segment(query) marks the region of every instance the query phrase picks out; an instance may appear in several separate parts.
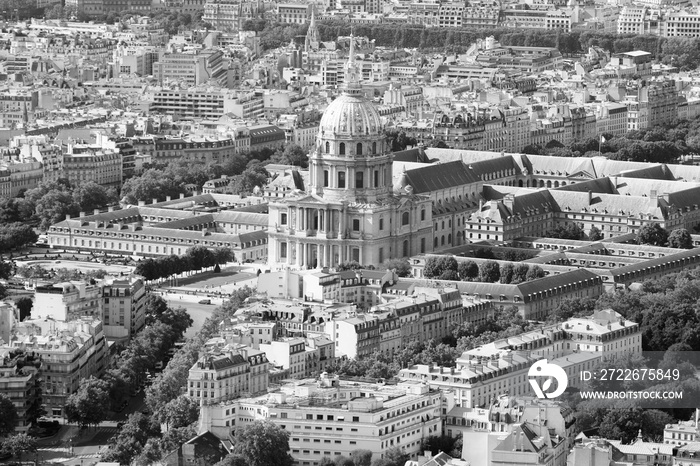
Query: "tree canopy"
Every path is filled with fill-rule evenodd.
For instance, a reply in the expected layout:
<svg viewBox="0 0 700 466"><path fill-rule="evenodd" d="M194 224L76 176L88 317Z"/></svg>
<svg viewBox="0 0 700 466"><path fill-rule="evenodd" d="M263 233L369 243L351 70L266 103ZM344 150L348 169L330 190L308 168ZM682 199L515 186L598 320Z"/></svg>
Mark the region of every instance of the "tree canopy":
<svg viewBox="0 0 700 466"><path fill-rule="evenodd" d="M232 454L246 458L249 466L292 466L295 462L289 454L289 433L270 421L255 421L243 426L236 426L233 435L233 447Z"/></svg>
<svg viewBox="0 0 700 466"><path fill-rule="evenodd" d="M0 437L6 436L14 431L18 420L18 415L14 404L8 396L0 392Z"/></svg>
<svg viewBox="0 0 700 466"><path fill-rule="evenodd" d="M103 380L91 376L90 378L81 380L78 390L70 395L67 400L65 407L68 422L73 422L77 423L81 426L96 425L105 420L107 414L105 407L109 406L109 394L110 390L109 383Z"/></svg>

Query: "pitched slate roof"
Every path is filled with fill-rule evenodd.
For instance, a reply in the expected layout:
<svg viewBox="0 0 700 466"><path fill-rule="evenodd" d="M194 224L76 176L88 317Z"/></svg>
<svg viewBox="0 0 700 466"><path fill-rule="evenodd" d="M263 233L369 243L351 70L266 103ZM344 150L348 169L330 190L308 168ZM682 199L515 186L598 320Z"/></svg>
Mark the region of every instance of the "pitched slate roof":
<svg viewBox="0 0 700 466"><path fill-rule="evenodd" d="M442 164L431 164L424 167L406 171L407 182L413 187L414 194L421 194L463 185L478 182L479 178L472 170L468 170L466 166L460 161L455 161Z"/></svg>

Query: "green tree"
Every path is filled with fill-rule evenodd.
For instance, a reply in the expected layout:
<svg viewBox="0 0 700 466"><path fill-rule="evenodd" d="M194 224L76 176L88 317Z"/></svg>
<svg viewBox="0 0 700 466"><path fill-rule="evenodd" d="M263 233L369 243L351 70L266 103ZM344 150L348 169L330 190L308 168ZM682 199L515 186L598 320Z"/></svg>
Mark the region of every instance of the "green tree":
<svg viewBox="0 0 700 466"><path fill-rule="evenodd" d="M121 464L131 464L132 460L138 456L141 452L148 439L159 435L159 425L153 424L149 418L141 413L137 412L130 415L128 420L115 436L110 439L107 451L102 455L102 461L113 462L117 462Z"/></svg>
<svg viewBox="0 0 700 466"><path fill-rule="evenodd" d="M14 404L8 396L0 392L0 437L6 436L14 431L18 420L18 415Z"/></svg>
<svg viewBox="0 0 700 466"><path fill-rule="evenodd" d="M9 437L2 443L2 450L9 453L18 458L18 461L21 465L23 453L33 453L37 451L37 446L36 439L24 433L20 433Z"/></svg>
<svg viewBox="0 0 700 466"><path fill-rule="evenodd" d="M216 466L248 466L248 463L245 457L238 455L232 455L230 454L218 462L213 465ZM331 461L330 463L323 463L324 457L319 463L319 465L324 465L322 464L331 465L335 464Z"/></svg>
<svg viewBox="0 0 700 466"><path fill-rule="evenodd" d="M72 193L74 201L79 207L80 211L92 214L95 209L101 209L118 202L118 197L116 191L107 188L92 181L79 185Z"/></svg>
<svg viewBox="0 0 700 466"><path fill-rule="evenodd" d="M245 457L248 461L249 466L290 466L294 464L294 460L289 454L289 434L274 423L267 421L255 421L244 426L239 426L234 430L233 439L233 454Z"/></svg>
<svg viewBox="0 0 700 466"><path fill-rule="evenodd" d="M513 272L513 276L511 282L512 284L516 284L521 283L527 281L527 275L529 271L529 265L522 263L515 265Z"/></svg>
<svg viewBox="0 0 700 466"><path fill-rule="evenodd" d="M500 266L500 283L508 284L512 282L514 274L514 265L511 263L505 263Z"/></svg>
<svg viewBox="0 0 700 466"><path fill-rule="evenodd" d="M109 405L109 386L107 382L91 376L90 378L81 380L78 390L69 396L65 406L68 422L76 422L81 426L96 425L103 421L106 416L106 409Z"/></svg>
<svg viewBox="0 0 700 466"><path fill-rule="evenodd" d="M628 405L613 409L607 409L599 426L599 433L601 437L612 439L621 439L623 443L631 443L637 436L640 430L649 438L653 438L663 436L664 429L665 425L673 422L673 418L669 415L660 411L652 409L648 410Z"/></svg>
<svg viewBox="0 0 700 466"><path fill-rule="evenodd" d="M411 276L411 266L407 258L397 258L395 259L389 259L385 261L380 267L380 269L387 270L395 270L397 275L400 277L407 277Z"/></svg>
<svg viewBox="0 0 700 466"><path fill-rule="evenodd" d="M548 322L563 322L574 317L582 317L591 315L595 309L596 299L592 298L565 298L555 308L551 310L548 318Z"/></svg>
<svg viewBox="0 0 700 466"><path fill-rule="evenodd" d="M447 271L452 271L457 272L458 265L456 259L451 256L441 256L437 257L429 257L426 261L424 268L424 276L427 278L437 278L443 275Z"/></svg>
<svg viewBox="0 0 700 466"><path fill-rule="evenodd" d="M356 261L350 261L348 262L340 263L337 268L338 271L357 270L365 268L358 262Z"/></svg>
<svg viewBox="0 0 700 466"><path fill-rule="evenodd" d="M166 424L170 428L175 428L184 427L196 422L199 416L199 406L197 401L183 394L166 404L163 412L154 415L158 416L160 414L160 421Z"/></svg>
<svg viewBox="0 0 700 466"><path fill-rule="evenodd" d="M25 296L21 297L15 301L15 305L16 305L19 311L20 317L20 321L22 321L31 315L31 311L33 307L33 300L30 298Z"/></svg>
<svg viewBox="0 0 700 466"><path fill-rule="evenodd" d="M176 199L182 193L186 193L185 182L164 176L163 170L149 169L140 176L128 179L122 186L121 197L125 203L136 205L140 201L150 202L154 199L164 201L168 195Z"/></svg>
<svg viewBox="0 0 700 466"><path fill-rule="evenodd" d="M534 266L530 266L526 275L526 281L529 281L537 279L542 278L546 275L544 271L541 267L537 265L532 265Z"/></svg>
<svg viewBox="0 0 700 466"><path fill-rule="evenodd" d="M647 244L659 246L665 246L668 241L668 232L657 223L648 223L643 225L638 232L636 240L638 244Z"/></svg>
<svg viewBox="0 0 700 466"><path fill-rule="evenodd" d="M273 163L298 166L302 168L308 167L308 156L305 150L297 144L290 144L285 147L284 150L279 150L270 158L270 162Z"/></svg>
<svg viewBox="0 0 700 466"><path fill-rule="evenodd" d="M686 229L675 229L669 234L668 239L668 246L673 248L692 249L693 245L692 237Z"/></svg>
<svg viewBox="0 0 700 466"><path fill-rule="evenodd" d="M18 248L37 242L38 236L31 226L17 222L9 224L5 224L0 231L0 253L7 252L14 248ZM4 276L8 271L5 266L2 270Z"/></svg>
<svg viewBox="0 0 700 466"><path fill-rule="evenodd" d="M579 240L583 239L585 235L579 224L573 222L564 226L560 225L556 226L553 230L547 231L545 234L546 237L555 238L575 240Z"/></svg>
<svg viewBox="0 0 700 466"><path fill-rule="evenodd" d="M603 239L602 233L601 233L600 229L593 225L589 231L588 237L590 241L599 241Z"/></svg>
<svg viewBox="0 0 700 466"><path fill-rule="evenodd" d="M77 216L80 212L80 208L74 200L70 190L51 189L43 195L35 204L35 209L36 215L40 221L40 228L45 231L51 225L64 220L67 215Z"/></svg>
<svg viewBox="0 0 700 466"><path fill-rule="evenodd" d="M228 188L233 194L252 194L255 187L263 188L267 183L269 177L269 173L262 165L258 164L247 168L239 175L234 176Z"/></svg>
<svg viewBox="0 0 700 466"><path fill-rule="evenodd" d="M500 268L497 262L493 261L487 261L479 264L479 273L478 280L482 282L486 282L493 283L498 282L500 278Z"/></svg>
<svg viewBox="0 0 700 466"><path fill-rule="evenodd" d="M369 450L358 449L353 451L349 454L351 455L354 466L371 466L372 454L373 453Z"/></svg>
<svg viewBox="0 0 700 466"><path fill-rule="evenodd" d="M473 261L468 260L459 262L458 267L458 272L459 278L463 281L472 281L478 277L479 271L478 265Z"/></svg>
<svg viewBox="0 0 700 466"><path fill-rule="evenodd" d="M386 451L384 457L388 460L388 464L392 466L399 466L404 465L409 459L410 461L410 456L398 447L392 447Z"/></svg>

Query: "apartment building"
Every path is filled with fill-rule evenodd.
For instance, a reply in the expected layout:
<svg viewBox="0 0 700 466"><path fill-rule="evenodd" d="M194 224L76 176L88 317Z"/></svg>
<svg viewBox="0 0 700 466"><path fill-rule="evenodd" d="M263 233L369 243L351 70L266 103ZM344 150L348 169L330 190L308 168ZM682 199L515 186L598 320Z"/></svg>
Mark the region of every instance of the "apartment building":
<svg viewBox="0 0 700 466"><path fill-rule="evenodd" d="M250 144L250 140L247 129L242 127L232 129L229 135L220 137L192 136L175 137L161 136L140 137L131 139L131 143L136 151L145 155L150 155L154 162L165 162L183 159L201 161L209 163L224 163L233 156L247 150Z"/></svg>
<svg viewBox="0 0 700 466"><path fill-rule="evenodd" d="M277 21L281 23L304 24L309 22L311 18L313 7L311 4L299 3L279 3L277 6L276 13Z"/></svg>
<svg viewBox="0 0 700 466"><path fill-rule="evenodd" d="M42 363L38 356L31 352L26 352L21 349L17 350L6 347L0 346L0 393L8 397L17 411L18 419L15 429L15 433L26 433L38 412L41 401L40 395L41 391L39 373Z"/></svg>
<svg viewBox="0 0 700 466"><path fill-rule="evenodd" d="M214 355L206 355L199 358L189 371L187 382L188 396L200 403L212 403L224 401L239 397L250 390L250 365L247 359L239 354L226 353Z"/></svg>
<svg viewBox="0 0 700 466"><path fill-rule="evenodd" d="M306 376L307 371L306 362L307 364L306 345L304 338L282 338L268 343L263 343L259 345L260 351L264 352L267 358L270 363L289 371L289 377L294 378L301 378Z"/></svg>
<svg viewBox="0 0 700 466"><path fill-rule="evenodd" d="M399 376L402 380L421 380L435 388L453 391L455 407L471 408L488 406L492 399L501 395L522 396L536 396L528 381L527 373L534 362L543 358L563 368L569 377L569 386L582 387L582 382L578 374L583 370L589 370L608 354L603 351L589 351L579 349L581 344L570 341L585 341L573 329L578 327L568 328L565 322L487 344L465 352L457 359L455 368L415 365L400 371ZM623 318L611 310L600 315L591 317L591 324L607 326L599 334L601 341L612 341L615 348L625 348L617 354L633 354L641 352L641 334L637 323L622 320L624 326L633 329L628 332L619 330L623 327L606 329L610 318L613 314L617 320Z"/></svg>
<svg viewBox="0 0 700 466"><path fill-rule="evenodd" d="M40 161L31 158L13 159L0 161L0 196L8 198L18 197L19 192L35 188L43 180L44 174L44 170Z"/></svg>
<svg viewBox="0 0 700 466"><path fill-rule="evenodd" d="M227 74L223 64L223 53L218 50L206 49L197 52L187 53L161 53L157 62L153 64L153 75L161 84L167 81L178 83L183 83L189 86L194 86L208 83L226 86Z"/></svg>
<svg viewBox="0 0 700 466"><path fill-rule="evenodd" d="M370 314L357 314L357 315L331 323L332 333L331 338L335 343L336 353L344 355L351 359L360 358L371 355L380 350L380 343L381 337L379 332L380 324L378 316Z"/></svg>
<svg viewBox="0 0 700 466"><path fill-rule="evenodd" d="M203 5L200 8L203 12L202 20L211 24L215 30L230 32L238 32L242 30L242 26L244 22L257 16L263 14L261 2L246 2L235 0L185 0L190 2L196 1Z"/></svg>
<svg viewBox="0 0 700 466"><path fill-rule="evenodd" d="M683 421L672 424L667 424L664 429L663 442L664 444L668 444L676 446L681 446L697 442L700 438L700 434L698 431L697 421L693 420Z"/></svg>
<svg viewBox="0 0 700 466"><path fill-rule="evenodd" d="M223 439L228 438L234 428L259 419L273 422L289 433L290 453L299 464L313 465L324 456L332 458L343 456L349 457L352 451L362 449L372 451L375 459L382 458L384 452L393 447L399 447L407 454L414 458L422 454L421 443L426 437L442 435L441 408L441 393L420 382L407 382L391 385L342 380L323 374L318 380L308 379L283 385L278 390L259 397L202 407L200 429L206 429Z"/></svg>
<svg viewBox="0 0 700 466"><path fill-rule="evenodd" d="M70 181L73 186L88 182L94 182L100 185L117 187L121 186L123 177L121 156L117 150L91 144L69 143L62 147L61 174Z"/></svg>
<svg viewBox="0 0 700 466"><path fill-rule="evenodd" d="M503 18L501 22L501 26L516 28L548 30L561 30L565 32L570 32L572 24L571 15L570 11L554 9L550 10L520 9L511 8L503 10Z"/></svg>
<svg viewBox="0 0 700 466"><path fill-rule="evenodd" d="M34 306L32 310L32 319L54 319L58 321L70 321L79 319L83 317L89 317L95 319L102 319L102 290L100 285L83 281L73 281L68 282L49 284L38 284L34 289Z"/></svg>
<svg viewBox="0 0 700 466"><path fill-rule="evenodd" d="M128 340L145 326L145 311L146 289L142 279L133 277L120 279L108 277L100 282L102 301L102 319L105 335L110 340Z"/></svg>
<svg viewBox="0 0 700 466"><path fill-rule="evenodd" d="M101 321L88 318L66 322L49 318L26 320L16 325L15 334L5 349L22 350L40 357L42 362L39 373L43 381L41 393L43 404L50 417L64 417L64 406L69 395L77 391L81 380L90 376L101 377L109 363L109 352ZM37 302L35 308L39 307Z"/></svg>
<svg viewBox="0 0 700 466"><path fill-rule="evenodd" d="M4 127L8 127L12 128L22 124L26 124L34 120L34 112L39 106L39 90L25 90L9 88L0 91L0 125Z"/></svg>
<svg viewBox="0 0 700 466"><path fill-rule="evenodd" d="M564 330L569 336L571 348L576 350L602 353L607 357L621 357L628 354L641 353L641 331L638 324L626 320L612 310L598 310L591 316L584 318L572 318L562 325Z"/></svg>

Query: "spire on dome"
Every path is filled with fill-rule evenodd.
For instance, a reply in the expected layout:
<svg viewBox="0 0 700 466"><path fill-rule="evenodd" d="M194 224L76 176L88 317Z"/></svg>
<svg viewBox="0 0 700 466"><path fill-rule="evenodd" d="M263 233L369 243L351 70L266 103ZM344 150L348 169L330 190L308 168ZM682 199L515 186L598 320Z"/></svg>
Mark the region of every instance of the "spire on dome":
<svg viewBox="0 0 700 466"><path fill-rule="evenodd" d="M348 61L345 66L344 89L347 94L359 94L361 89L360 83L360 79L355 58L355 40L354 35L351 31L350 40L350 45Z"/></svg>

